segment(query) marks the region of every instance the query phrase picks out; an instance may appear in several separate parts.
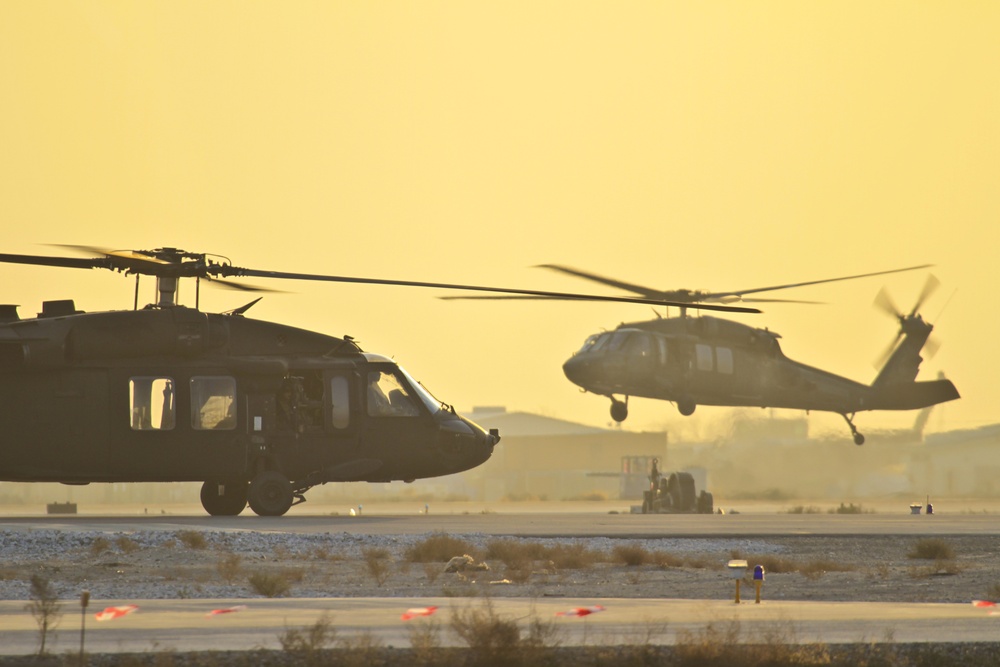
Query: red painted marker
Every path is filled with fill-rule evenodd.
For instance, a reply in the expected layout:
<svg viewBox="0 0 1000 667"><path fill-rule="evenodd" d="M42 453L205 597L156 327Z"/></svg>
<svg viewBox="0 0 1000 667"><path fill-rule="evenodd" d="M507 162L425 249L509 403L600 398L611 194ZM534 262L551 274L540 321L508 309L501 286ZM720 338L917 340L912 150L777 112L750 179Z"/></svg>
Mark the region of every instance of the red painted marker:
<svg viewBox="0 0 1000 667"><path fill-rule="evenodd" d="M404 621L419 617L429 616L434 614L438 608L437 606L427 606L429 607L412 608L407 610L401 617Z"/></svg>
<svg viewBox="0 0 1000 667"><path fill-rule="evenodd" d="M123 605L125 606L111 607L107 607L102 611L95 614L95 619L98 621L105 621L110 620L124 616L138 610L138 606L134 605Z"/></svg>

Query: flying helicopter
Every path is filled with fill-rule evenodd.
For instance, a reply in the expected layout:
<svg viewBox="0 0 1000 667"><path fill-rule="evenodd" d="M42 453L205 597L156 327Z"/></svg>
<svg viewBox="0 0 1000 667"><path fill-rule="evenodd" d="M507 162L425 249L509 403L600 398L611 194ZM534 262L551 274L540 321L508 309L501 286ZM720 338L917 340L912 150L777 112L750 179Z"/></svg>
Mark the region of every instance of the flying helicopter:
<svg viewBox="0 0 1000 667"><path fill-rule="evenodd" d="M931 276L910 313L902 313L883 290L876 299L876 305L899 320L899 331L875 380L869 386L790 359L782 353L777 332L711 316L687 317L686 310L696 305L759 302L813 303L817 302L747 296L765 292L929 268L924 265L863 274L733 291L659 290L560 265L541 265L545 268L630 292L635 296L681 302L680 316L620 324L616 329L590 335L576 353L562 365L566 377L584 391L610 398L610 415L617 423L626 420L630 395L674 402L682 415L691 416L698 405L801 409L833 412L843 416L858 446L866 441L853 422L860 411L917 409L960 398L950 379L916 382L922 351L934 327L917 313L938 284ZM485 299L554 298L533 296L442 296L446 299Z"/></svg>
<svg viewBox="0 0 1000 667"><path fill-rule="evenodd" d="M236 267L225 257L167 247L150 250L110 250L88 246L67 246L89 257L0 254L0 262L51 267L110 270L137 278L132 310L84 313L69 299L46 301L37 317L21 318L15 305L0 305L0 481L83 483L201 481L201 503L210 515L236 516L248 506L259 516L282 516L315 485L351 481L386 482L448 475L478 466L489 459L500 438L497 429L485 430L441 402L392 359L363 350L351 336L337 337L244 316L260 298L221 314L199 310L201 282L251 292L274 291L233 280L245 277L407 286L661 305L682 305L643 297L614 297L450 284L272 271ZM156 279L156 302L139 308L139 280L146 275ZM195 307L180 305L178 285L183 278L195 280ZM750 308L710 304L696 307L727 311L760 312Z"/></svg>

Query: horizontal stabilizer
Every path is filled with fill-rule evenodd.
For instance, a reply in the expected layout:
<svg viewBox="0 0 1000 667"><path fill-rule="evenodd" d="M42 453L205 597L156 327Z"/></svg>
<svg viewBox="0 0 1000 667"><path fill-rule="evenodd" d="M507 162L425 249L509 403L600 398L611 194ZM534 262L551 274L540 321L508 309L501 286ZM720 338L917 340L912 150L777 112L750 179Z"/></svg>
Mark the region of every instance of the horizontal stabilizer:
<svg viewBox="0 0 1000 667"><path fill-rule="evenodd" d="M879 386L874 397L874 405L866 406L866 409L887 410L905 410L918 409L957 399L961 396L952 382L946 379L932 381L903 383L896 383Z"/></svg>

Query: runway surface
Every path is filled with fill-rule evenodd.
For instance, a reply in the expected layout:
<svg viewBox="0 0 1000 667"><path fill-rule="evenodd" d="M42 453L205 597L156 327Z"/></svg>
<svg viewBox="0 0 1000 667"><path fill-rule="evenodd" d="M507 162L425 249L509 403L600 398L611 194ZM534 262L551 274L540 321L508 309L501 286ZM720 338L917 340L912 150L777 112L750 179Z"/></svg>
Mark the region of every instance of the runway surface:
<svg viewBox="0 0 1000 667"><path fill-rule="evenodd" d="M893 641L898 642L994 642L1000 634L1000 618L968 604L911 604L766 601L754 605L752 597L738 606L731 600L688 600L606 599L595 600L498 598L492 601L497 614L526 626L531 616L558 625L562 645L672 643L681 631L699 632L707 623L739 622L740 638L747 643L774 633L788 641L838 643ZM326 614L342 639L369 632L388 646L408 647L410 625L433 622L440 625L442 645L460 645L446 627L452 610L482 604L482 600L458 598L323 598L296 599L128 601L140 607L135 613L98 624L91 609L86 622L86 649L90 652L140 652L154 650L247 650L257 648L280 649L279 636L289 629L309 627ZM20 602L0 602L1 654L16 655L29 654L37 649L37 627ZM52 651L58 653L77 649L81 637L79 606L67 602L65 615L53 638ZM602 604L606 610L582 618L555 616L576 606ZM440 606L434 617L402 621L401 616L409 607ZM247 609L223 615L207 616L213 609L227 608L235 604L245 604ZM127 601L101 602L101 606L123 604Z"/></svg>
<svg viewBox="0 0 1000 667"><path fill-rule="evenodd" d="M806 535L894 535L917 536L966 535L1000 535L1000 514L970 513L944 513L913 515L904 513L842 514L793 514L769 512L717 515L651 515L599 512L470 512L394 513L378 509L364 511L361 516L297 513L275 518L256 517L248 512L238 517L211 517L196 511L182 515L76 515L0 516L0 531L46 529L74 531L121 531L194 529L216 531L258 531L304 533L346 532L379 535L408 535L439 531L457 534L483 533L488 535L542 537L578 537L599 536L627 538Z"/></svg>
<svg viewBox="0 0 1000 667"><path fill-rule="evenodd" d="M0 532L41 530L122 532L187 530L396 535L441 531L453 534L479 533L498 536L623 537L670 537L816 535L872 535L937 536L978 534L1000 536L1000 515L966 513L923 515L877 513L857 515L749 513L703 516L610 514L606 512L445 514L385 513L378 511L358 516L301 513L280 518L254 517L214 518L203 515L146 515L0 516ZM968 604L917 604L783 601L768 601L765 588L764 602L757 606L745 590L742 604L735 605L732 598L711 600L495 598L496 612L526 624L531 614L556 622L563 631L563 645L643 642L670 643L682 630L697 631L710 622L738 621L744 642L770 629L793 634L794 641L840 643L891 639L896 642L993 642L1000 636L1000 617ZM409 624L428 622L428 618L402 622L400 616L408 607L440 606L434 619L441 627L444 644L455 642L446 627L452 609L483 602L464 598L264 598L260 599L100 601L100 607L131 603L140 606L136 613L100 624L93 619L94 607L88 610L86 641L90 652L279 648L278 636L290 628L304 628L328 614L341 637L368 631L390 646L409 646ZM0 601L0 655L30 654L36 649L37 627L21 601ZM59 653L79 646L80 613L78 600L67 600L52 649ZM594 604L602 604L607 610L584 618L557 617L556 612ZM246 604L246 610L212 617L205 615L212 610Z"/></svg>

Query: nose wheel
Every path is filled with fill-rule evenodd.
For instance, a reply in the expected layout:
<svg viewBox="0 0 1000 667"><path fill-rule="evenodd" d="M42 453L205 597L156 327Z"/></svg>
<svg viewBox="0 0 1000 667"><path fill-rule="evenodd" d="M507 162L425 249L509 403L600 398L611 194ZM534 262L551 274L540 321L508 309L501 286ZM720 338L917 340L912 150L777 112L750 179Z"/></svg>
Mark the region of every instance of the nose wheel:
<svg viewBox="0 0 1000 667"><path fill-rule="evenodd" d="M865 436L859 432L853 422L854 414L853 412L849 417L847 414L842 414L850 429L852 434L854 443L859 446L863 445L865 442Z"/></svg>
<svg viewBox="0 0 1000 667"><path fill-rule="evenodd" d="M625 401L620 401L612 397L611 400L610 414L613 420L620 423L626 419L628 415L628 404L627 406L628 397L626 396Z"/></svg>

